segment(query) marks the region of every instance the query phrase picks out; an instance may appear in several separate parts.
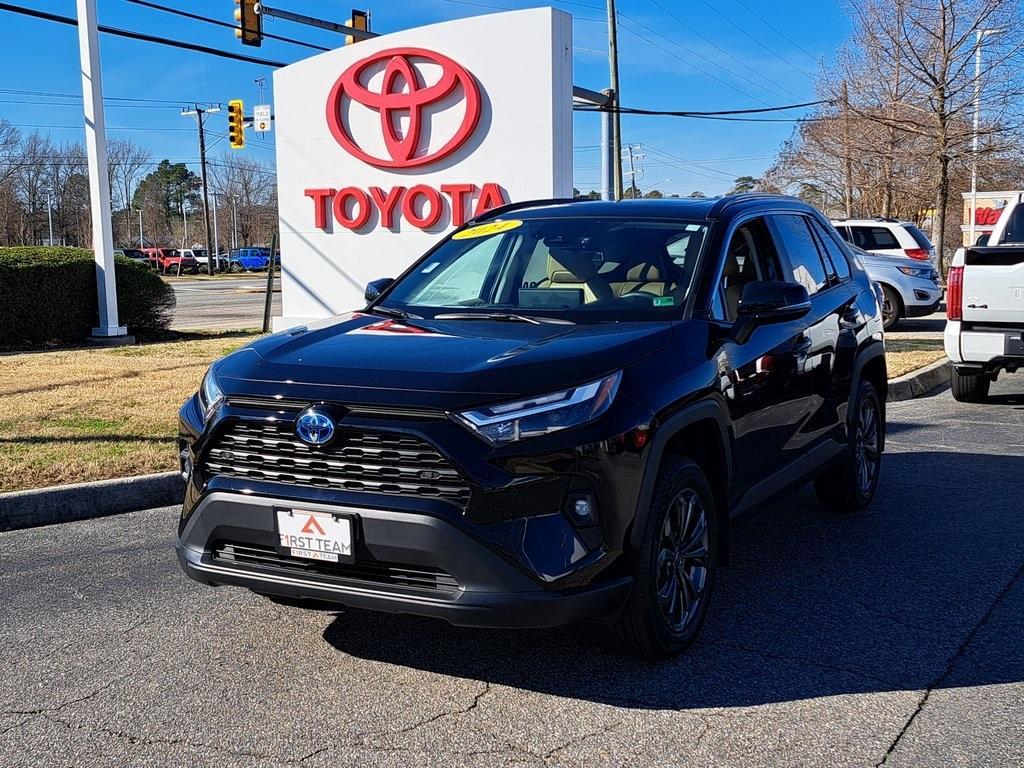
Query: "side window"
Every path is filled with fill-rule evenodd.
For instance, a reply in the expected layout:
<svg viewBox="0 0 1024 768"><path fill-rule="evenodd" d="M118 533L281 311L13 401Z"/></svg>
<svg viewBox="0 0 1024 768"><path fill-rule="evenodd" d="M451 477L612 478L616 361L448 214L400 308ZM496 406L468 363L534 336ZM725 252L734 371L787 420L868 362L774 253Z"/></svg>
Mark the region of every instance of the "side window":
<svg viewBox="0 0 1024 768"><path fill-rule="evenodd" d="M773 215L771 219L783 251L788 258L790 268L792 272L792 280L804 286L809 294L813 294L823 289L827 283L827 274L817 246L804 216L796 214Z"/></svg>
<svg viewBox="0 0 1024 768"><path fill-rule="evenodd" d="M760 217L743 223L734 231L726 248L720 292L712 306L713 316L719 317L718 311L727 321L735 321L739 302L745 284L761 280L782 280L782 272L778 254L764 218Z"/></svg>
<svg viewBox="0 0 1024 768"><path fill-rule="evenodd" d="M847 279L850 274L850 268L844 251L829 230L815 219L810 219L811 225L832 265L834 274L841 279Z"/></svg>
<svg viewBox="0 0 1024 768"><path fill-rule="evenodd" d="M890 230L884 227L852 226L853 240L855 244L865 250L877 250L896 249L900 248L899 242Z"/></svg>
<svg viewBox="0 0 1024 768"><path fill-rule="evenodd" d="M843 225L836 225L835 228L838 233L842 238L845 242L851 242L851 237L848 226Z"/></svg>

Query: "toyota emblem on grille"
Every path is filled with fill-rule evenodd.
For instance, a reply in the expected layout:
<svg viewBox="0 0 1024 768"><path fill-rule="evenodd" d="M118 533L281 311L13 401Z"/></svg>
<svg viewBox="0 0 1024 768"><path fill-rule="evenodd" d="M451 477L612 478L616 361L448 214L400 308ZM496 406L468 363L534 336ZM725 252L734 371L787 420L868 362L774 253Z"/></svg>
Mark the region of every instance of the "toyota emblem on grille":
<svg viewBox="0 0 1024 768"><path fill-rule="evenodd" d="M304 442L311 445L324 445L331 440L335 432L335 424L329 416L314 408L309 408L300 414L296 421L295 428L296 435Z"/></svg>

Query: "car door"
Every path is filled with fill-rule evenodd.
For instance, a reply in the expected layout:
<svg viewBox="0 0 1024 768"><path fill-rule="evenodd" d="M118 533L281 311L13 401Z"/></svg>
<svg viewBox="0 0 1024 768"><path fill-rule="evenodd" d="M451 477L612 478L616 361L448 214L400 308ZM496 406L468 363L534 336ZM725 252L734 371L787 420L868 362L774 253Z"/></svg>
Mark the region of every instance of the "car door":
<svg viewBox="0 0 1024 768"><path fill-rule="evenodd" d="M849 285L849 265L829 233L811 216L800 213L770 215L769 223L780 245L786 278L806 286L811 300L811 310L805 318L805 340L796 364L810 393L803 421L793 436L793 445L808 449L810 462L824 461L842 446L852 361L857 346L855 296Z"/></svg>
<svg viewBox="0 0 1024 768"><path fill-rule="evenodd" d="M715 356L721 390L729 409L734 435L734 499L738 508L755 503L777 489L776 477L803 473L803 448L795 438L806 419L811 392L809 379L802 364L809 343L803 319L760 325L742 343L728 332L736 321L739 298L745 284L757 280L785 280L778 248L764 216L755 216L736 223L726 238L720 281L711 314L725 327L724 339Z"/></svg>

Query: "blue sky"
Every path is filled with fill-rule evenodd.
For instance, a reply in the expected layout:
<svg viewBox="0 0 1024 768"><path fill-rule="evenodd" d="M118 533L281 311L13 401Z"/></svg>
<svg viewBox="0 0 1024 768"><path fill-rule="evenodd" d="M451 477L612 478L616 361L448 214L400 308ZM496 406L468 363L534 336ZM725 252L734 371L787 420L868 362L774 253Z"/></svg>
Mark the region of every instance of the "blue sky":
<svg viewBox="0 0 1024 768"><path fill-rule="evenodd" d="M619 0L621 91L624 106L685 110L708 110L758 107L814 100L813 73L850 31L839 0L730 0ZM129 136L150 149L156 160L165 157L197 165L195 122L179 115L181 103L243 98L248 106L258 100L257 77L270 78L271 68L101 34L101 50L109 134ZM735 176L761 173L792 129L792 122L724 122L661 117L623 116L623 142L643 145L638 186L683 194L698 190L710 195L726 191ZM38 128L58 142L82 138L80 102L52 94L80 94L77 37L72 27L0 12L4 43L0 50L0 115L29 132L33 126L65 126L69 128ZM316 52L274 40L259 48L246 48L236 41L231 30L141 7L122 0L98 0L100 23L228 49L288 63ZM543 3L514 0L375 0L370 7L374 32L384 32L502 9L532 7ZM567 0L552 4L573 14L575 84L598 89L607 86L606 27L602 0ZM574 185L582 189L596 188L599 180L599 125L597 115L575 114ZM162 4L230 22L234 7L231 0L156 0ZM309 0L277 0L280 7L344 21L351 4ZM277 20L266 20L265 31L332 46L337 35ZM215 155L226 150L224 114L210 117L209 151ZM74 0L18 0L19 4L73 17ZM248 140L247 152L270 163L273 159L273 140ZM144 107L119 104L117 98L150 99ZM796 117L798 110L775 117Z"/></svg>

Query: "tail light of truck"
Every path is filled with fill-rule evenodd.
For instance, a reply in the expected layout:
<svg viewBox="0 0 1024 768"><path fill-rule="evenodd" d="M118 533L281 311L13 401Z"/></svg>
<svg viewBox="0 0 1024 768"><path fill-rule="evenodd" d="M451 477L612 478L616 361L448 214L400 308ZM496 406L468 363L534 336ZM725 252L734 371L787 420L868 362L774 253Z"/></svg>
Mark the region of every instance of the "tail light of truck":
<svg viewBox="0 0 1024 768"><path fill-rule="evenodd" d="M947 311L947 318L950 320L962 321L963 311L962 305L963 297L963 267L956 266L949 269L946 282L947 293L946 297Z"/></svg>
<svg viewBox="0 0 1024 768"><path fill-rule="evenodd" d="M930 260L930 254L927 249L919 248L913 248L911 249L905 249L905 254L910 258L918 260Z"/></svg>

